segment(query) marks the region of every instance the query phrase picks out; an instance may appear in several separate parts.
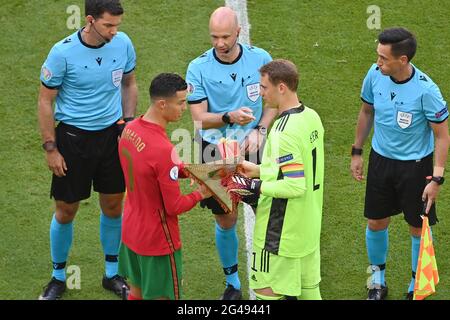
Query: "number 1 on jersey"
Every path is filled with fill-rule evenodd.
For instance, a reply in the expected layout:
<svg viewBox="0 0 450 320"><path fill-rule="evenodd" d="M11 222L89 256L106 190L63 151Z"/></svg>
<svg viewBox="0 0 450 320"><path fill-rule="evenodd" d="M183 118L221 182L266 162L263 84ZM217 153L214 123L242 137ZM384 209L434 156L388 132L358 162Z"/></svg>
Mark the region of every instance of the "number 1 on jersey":
<svg viewBox="0 0 450 320"><path fill-rule="evenodd" d="M317 148L315 148L312 150L313 166L313 190L315 191L319 189L320 188L320 184L317 184L316 186L316 179L317 161Z"/></svg>

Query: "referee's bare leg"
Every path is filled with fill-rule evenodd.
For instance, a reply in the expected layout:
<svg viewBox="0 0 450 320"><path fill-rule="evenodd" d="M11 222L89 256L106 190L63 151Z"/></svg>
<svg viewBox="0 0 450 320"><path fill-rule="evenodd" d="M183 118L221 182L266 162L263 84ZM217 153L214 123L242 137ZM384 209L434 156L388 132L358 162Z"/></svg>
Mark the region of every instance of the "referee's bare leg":
<svg viewBox="0 0 450 320"><path fill-rule="evenodd" d="M66 224L71 223L74 219L79 207L79 202L71 203L67 203L63 201L57 201L59 200L55 201L56 207L55 216L58 223L62 224Z"/></svg>
<svg viewBox="0 0 450 320"><path fill-rule="evenodd" d="M107 216L114 219L117 218L121 217L123 208L123 205L124 193L112 194L107 194L99 193L99 202L102 212Z"/></svg>
<svg viewBox="0 0 450 320"><path fill-rule="evenodd" d="M388 228L390 221L390 217L382 219L368 219L368 226L370 230L375 231L380 231L385 229Z"/></svg>

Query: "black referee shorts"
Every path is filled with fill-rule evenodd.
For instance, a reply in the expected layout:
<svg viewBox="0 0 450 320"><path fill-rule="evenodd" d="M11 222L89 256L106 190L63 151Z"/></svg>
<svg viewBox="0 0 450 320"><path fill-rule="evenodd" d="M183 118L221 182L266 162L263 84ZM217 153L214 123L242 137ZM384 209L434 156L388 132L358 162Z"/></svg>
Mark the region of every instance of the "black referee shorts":
<svg viewBox="0 0 450 320"><path fill-rule="evenodd" d="M216 144L212 144L207 142L200 138L201 147L200 162L205 163L220 160L222 159L220 152ZM203 209L206 207L211 210L213 214L225 214L225 212L220 205L214 198L215 197L211 197L200 201L200 205ZM255 162L256 164L260 164L262 156L262 150L260 150L254 154L245 154L245 160Z"/></svg>
<svg viewBox="0 0 450 320"><path fill-rule="evenodd" d="M60 122L56 129L56 140L58 149L64 158L68 169L65 177L59 177L52 175L51 196L56 200L72 203L89 198L91 192L92 184L96 192L107 194L113 194L125 192L125 185L123 173L120 164L118 153L118 130L116 124L99 131L88 131Z"/></svg>
<svg viewBox="0 0 450 320"><path fill-rule="evenodd" d="M404 218L409 225L419 228L422 226L422 220L420 216L423 210L423 203L421 199L426 183L426 177L432 175L433 169L433 153L420 160L404 161L390 159L382 156L372 149L369 157L364 214L367 219L381 219L396 215L402 212L404 213ZM436 222L436 211L434 203L429 213L429 224L433 226Z"/></svg>

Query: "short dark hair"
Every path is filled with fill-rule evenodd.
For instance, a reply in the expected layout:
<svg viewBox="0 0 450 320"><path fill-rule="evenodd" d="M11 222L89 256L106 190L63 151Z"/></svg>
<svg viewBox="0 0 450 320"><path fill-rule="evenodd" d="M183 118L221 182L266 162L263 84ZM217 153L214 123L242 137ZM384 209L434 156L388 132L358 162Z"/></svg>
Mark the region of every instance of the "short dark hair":
<svg viewBox="0 0 450 320"><path fill-rule="evenodd" d="M399 57L403 55L407 56L409 61L411 61L415 55L417 47L417 42L415 36L411 32L404 28L398 27L386 29L379 34L378 39L379 43L384 45L391 44L391 51L394 56Z"/></svg>
<svg viewBox="0 0 450 320"><path fill-rule="evenodd" d="M272 61L261 67L259 71L263 75L267 74L270 82L274 85L277 85L282 82L286 84L291 91L297 91L299 81L299 77L298 73L297 68L294 63L288 60L281 59L277 59Z"/></svg>
<svg viewBox="0 0 450 320"><path fill-rule="evenodd" d="M166 98L170 98L176 95L177 91L182 91L187 89L187 84L184 79L180 76L176 74L172 73L161 73L155 77L152 81L149 89L150 97L151 99Z"/></svg>
<svg viewBox="0 0 450 320"><path fill-rule="evenodd" d="M118 16L123 14L124 12L123 8L119 0L85 0L85 16L91 15L96 19L100 18L106 12L114 16Z"/></svg>

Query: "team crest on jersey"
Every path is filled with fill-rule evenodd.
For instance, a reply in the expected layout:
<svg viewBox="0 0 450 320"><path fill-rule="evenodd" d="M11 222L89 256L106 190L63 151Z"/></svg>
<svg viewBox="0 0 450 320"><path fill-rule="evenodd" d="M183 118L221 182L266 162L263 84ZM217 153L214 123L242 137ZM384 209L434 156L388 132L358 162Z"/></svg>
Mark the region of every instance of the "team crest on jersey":
<svg viewBox="0 0 450 320"><path fill-rule="evenodd" d="M413 117L412 113L398 111L397 114L397 122L399 126L403 129L405 129L409 127L412 123L412 119Z"/></svg>
<svg viewBox="0 0 450 320"><path fill-rule="evenodd" d="M256 102L260 95L260 84L258 83L254 83L256 84L251 84L246 87L248 99L252 101L252 102Z"/></svg>
<svg viewBox="0 0 450 320"><path fill-rule="evenodd" d="M178 166L174 166L170 171L169 175L171 179L171 180L176 181L178 180L178 175L179 169L178 171Z"/></svg>
<svg viewBox="0 0 450 320"><path fill-rule="evenodd" d="M195 91L195 87L192 83L188 83L187 86L187 94L188 96L194 93Z"/></svg>
<svg viewBox="0 0 450 320"><path fill-rule="evenodd" d="M45 81L49 81L52 77L52 73L47 67L43 66L41 72L43 77Z"/></svg>
<svg viewBox="0 0 450 320"><path fill-rule="evenodd" d="M121 83L123 75L123 69L120 69L112 71L112 80L113 84L115 87L119 87Z"/></svg>

